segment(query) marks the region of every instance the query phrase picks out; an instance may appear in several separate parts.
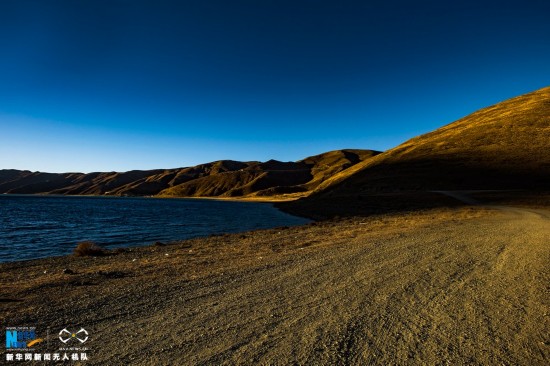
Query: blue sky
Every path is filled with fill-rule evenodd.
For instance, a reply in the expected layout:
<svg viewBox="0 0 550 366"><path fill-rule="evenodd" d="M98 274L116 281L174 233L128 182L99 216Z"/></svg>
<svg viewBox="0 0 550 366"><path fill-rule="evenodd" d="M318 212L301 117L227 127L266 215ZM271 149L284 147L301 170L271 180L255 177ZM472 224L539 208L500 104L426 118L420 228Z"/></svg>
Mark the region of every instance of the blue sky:
<svg viewBox="0 0 550 366"><path fill-rule="evenodd" d="M550 4L546 1L362 1L262 1L70 0L4 0L0 4L0 167L56 172L75 171L100 171L183 167L220 159L251 160L296 160L325 151L343 148L388 149L418 134L428 132L483 107L550 84Z"/></svg>

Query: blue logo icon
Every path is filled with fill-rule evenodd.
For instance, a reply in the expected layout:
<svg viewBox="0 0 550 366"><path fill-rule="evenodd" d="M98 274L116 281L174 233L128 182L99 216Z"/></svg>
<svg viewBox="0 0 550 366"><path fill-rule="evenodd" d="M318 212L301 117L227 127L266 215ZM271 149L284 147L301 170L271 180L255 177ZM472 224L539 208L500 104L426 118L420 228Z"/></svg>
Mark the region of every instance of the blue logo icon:
<svg viewBox="0 0 550 366"><path fill-rule="evenodd" d="M6 349L26 349L31 347L35 344L44 340L36 337L36 327L10 327L6 329Z"/></svg>

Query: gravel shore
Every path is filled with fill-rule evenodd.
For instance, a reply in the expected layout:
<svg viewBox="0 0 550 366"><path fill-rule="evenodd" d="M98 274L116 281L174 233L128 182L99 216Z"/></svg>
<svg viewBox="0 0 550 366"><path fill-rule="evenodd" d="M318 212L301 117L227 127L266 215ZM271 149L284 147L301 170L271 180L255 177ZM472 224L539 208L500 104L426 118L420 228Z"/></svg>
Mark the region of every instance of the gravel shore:
<svg viewBox="0 0 550 366"><path fill-rule="evenodd" d="M64 327L84 328L90 333L86 345L90 365L211 365L228 364L257 365L415 364L546 365L550 357L548 284L550 280L550 215L547 210L502 208L498 209L454 208L318 222L299 227L274 229L196 239L171 244L129 249L101 257L64 257L0 264L2 326L35 326L39 336L49 338L35 346L35 352L45 352L61 346L56 334Z"/></svg>

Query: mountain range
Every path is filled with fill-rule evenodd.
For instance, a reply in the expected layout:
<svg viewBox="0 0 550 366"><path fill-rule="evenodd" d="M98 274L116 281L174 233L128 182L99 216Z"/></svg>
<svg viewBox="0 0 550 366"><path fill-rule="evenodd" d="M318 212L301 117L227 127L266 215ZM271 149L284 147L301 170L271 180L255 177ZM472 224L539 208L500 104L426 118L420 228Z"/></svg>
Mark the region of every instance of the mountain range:
<svg viewBox="0 0 550 366"><path fill-rule="evenodd" d="M410 193L409 197L439 190L550 190L550 86L483 109L429 133L413 138L394 148L383 152L355 149L337 150L310 157L296 162L283 162L272 160L265 162L244 162L225 160L184 168L126 172L66 173L61 174L12 170L0 170L0 193L29 194L102 195L180 197L222 197L288 200L302 198L295 203L306 205L332 201L333 205L360 200L364 197L380 197L402 199L404 191Z"/></svg>
<svg viewBox="0 0 550 366"><path fill-rule="evenodd" d="M372 150L350 150L333 151L314 156L295 162L283 162L272 160L265 162L246 162L223 160L184 168L121 172L67 173L49 173L14 170L0 170L0 193L19 194L105 195L124 196L200 197L263 197L303 195L315 190L319 185L331 177L346 170L355 165L380 153Z"/></svg>

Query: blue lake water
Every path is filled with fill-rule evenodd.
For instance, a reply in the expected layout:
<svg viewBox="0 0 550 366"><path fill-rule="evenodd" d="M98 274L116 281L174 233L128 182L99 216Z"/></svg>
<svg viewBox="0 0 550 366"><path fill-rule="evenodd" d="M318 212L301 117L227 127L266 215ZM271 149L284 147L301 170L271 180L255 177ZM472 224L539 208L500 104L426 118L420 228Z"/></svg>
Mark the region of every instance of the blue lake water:
<svg viewBox="0 0 550 366"><path fill-rule="evenodd" d="M79 241L92 241L106 248L110 248L147 245L157 241L170 241L223 233L230 233L283 226L301 225L310 220L283 213L268 203L237 202L208 200L101 197L0 195L0 262L21 260L69 254Z"/></svg>

